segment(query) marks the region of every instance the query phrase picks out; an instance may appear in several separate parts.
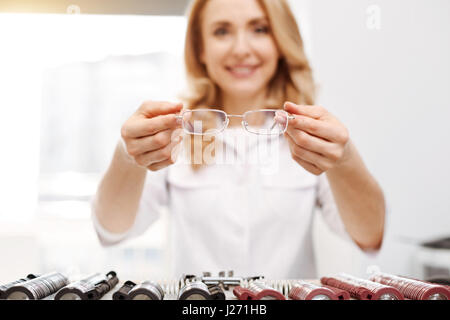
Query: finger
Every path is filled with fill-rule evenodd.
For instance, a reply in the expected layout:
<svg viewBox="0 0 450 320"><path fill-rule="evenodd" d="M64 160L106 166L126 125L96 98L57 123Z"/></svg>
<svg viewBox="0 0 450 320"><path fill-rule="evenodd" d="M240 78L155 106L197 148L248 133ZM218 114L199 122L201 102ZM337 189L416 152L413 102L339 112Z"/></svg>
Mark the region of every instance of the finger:
<svg viewBox="0 0 450 320"><path fill-rule="evenodd" d="M304 105L297 105L291 102L286 102L284 105L284 109L288 112L294 114L303 115L317 119L318 119L324 115L325 115L326 111L323 107L318 106Z"/></svg>
<svg viewBox="0 0 450 320"><path fill-rule="evenodd" d="M161 131L169 129L173 129L181 127L181 124L177 120L177 116L174 114L170 114L166 115L162 115L151 118L145 118L138 121L132 126L127 127L125 132L121 133L128 138L139 138L144 137L155 134Z"/></svg>
<svg viewBox="0 0 450 320"><path fill-rule="evenodd" d="M133 156L137 156L141 154L157 150L162 148L171 143L173 130L165 130L153 135L137 139L130 140L127 144L127 150L129 154Z"/></svg>
<svg viewBox="0 0 450 320"><path fill-rule="evenodd" d="M173 152L174 147L178 144L179 144L181 140L175 140L170 143L164 147L154 151L147 152L136 157L135 159L136 161L139 165L147 167L155 163L161 162L170 159L174 158Z"/></svg>
<svg viewBox="0 0 450 320"><path fill-rule="evenodd" d="M289 126L285 134L287 136L292 140L294 144L298 145L298 146L326 157L331 159L340 158L339 146L336 144L311 135L304 131L294 128L289 128Z"/></svg>
<svg viewBox="0 0 450 320"><path fill-rule="evenodd" d="M320 169L313 164L310 163L295 156L293 156L293 159L298 163L305 169L311 173L315 175L318 175L322 173L324 171Z"/></svg>
<svg viewBox="0 0 450 320"><path fill-rule="evenodd" d="M312 152L297 145L291 140L289 146L292 154L297 157L312 164L313 164L320 169L324 171L325 171L332 167L332 163L330 160L323 156L317 153L313 152Z"/></svg>
<svg viewBox="0 0 450 320"><path fill-rule="evenodd" d="M273 120L278 123L282 125L282 126L286 126L286 122L288 121L287 114L285 111L281 110L277 110L275 113L275 116Z"/></svg>
<svg viewBox="0 0 450 320"><path fill-rule="evenodd" d="M295 119L289 120L289 125L291 129L296 128L307 132L314 136L335 142L341 141L343 134L344 129L340 127L336 126L325 121L319 120L313 118L300 115L296 115Z"/></svg>
<svg viewBox="0 0 450 320"><path fill-rule="evenodd" d="M157 171L166 167L174 163L172 160L172 159L169 158L169 159L149 165L147 168L152 171Z"/></svg>
<svg viewBox="0 0 450 320"><path fill-rule="evenodd" d="M330 160L318 154L302 148L297 146L294 146L292 151L291 151L294 156L298 158L308 162L312 164L323 171L327 171L328 169L332 168L332 164Z"/></svg>
<svg viewBox="0 0 450 320"><path fill-rule="evenodd" d="M169 114L178 112L183 108L183 104L181 102L179 103L166 102L154 101L147 101L143 103L139 109L139 113L143 115L148 118L151 118L156 116Z"/></svg>

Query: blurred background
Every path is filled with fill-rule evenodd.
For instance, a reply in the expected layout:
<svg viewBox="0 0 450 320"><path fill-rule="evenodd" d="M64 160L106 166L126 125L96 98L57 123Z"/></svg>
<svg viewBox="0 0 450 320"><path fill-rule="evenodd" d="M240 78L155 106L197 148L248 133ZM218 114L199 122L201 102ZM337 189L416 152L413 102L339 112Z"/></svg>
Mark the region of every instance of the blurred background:
<svg viewBox="0 0 450 320"><path fill-rule="evenodd" d="M23 277L29 273L42 273L55 270L73 274L115 270L122 279L171 278L170 216L168 212L141 237L114 247L101 248L90 219L90 201L101 177L109 163L123 123L144 100L176 100L185 85L182 57L186 24L184 14L188 1L141 0L65 1L0 0L0 141L2 148L0 163L0 283ZM450 249L423 246L424 242L450 236L450 144L450 4L449 0L291 0L290 4L298 20L319 89L318 103L326 107L346 124L367 165L382 186L388 203L387 230L382 249L377 255L366 255L330 232L317 213L314 225L314 240L319 276L340 272L364 276L370 266L377 266L383 271L422 278L435 275L450 275Z"/></svg>

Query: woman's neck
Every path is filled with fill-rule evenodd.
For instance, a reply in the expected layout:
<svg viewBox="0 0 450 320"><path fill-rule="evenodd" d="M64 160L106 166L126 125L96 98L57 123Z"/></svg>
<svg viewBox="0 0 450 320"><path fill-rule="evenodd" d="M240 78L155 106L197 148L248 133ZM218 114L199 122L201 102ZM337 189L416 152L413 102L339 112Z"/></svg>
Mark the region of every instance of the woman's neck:
<svg viewBox="0 0 450 320"><path fill-rule="evenodd" d="M261 109L265 107L266 95L265 91L249 96L235 95L228 95L223 92L222 99L222 105L223 109L226 113L236 115L240 115L247 111Z"/></svg>

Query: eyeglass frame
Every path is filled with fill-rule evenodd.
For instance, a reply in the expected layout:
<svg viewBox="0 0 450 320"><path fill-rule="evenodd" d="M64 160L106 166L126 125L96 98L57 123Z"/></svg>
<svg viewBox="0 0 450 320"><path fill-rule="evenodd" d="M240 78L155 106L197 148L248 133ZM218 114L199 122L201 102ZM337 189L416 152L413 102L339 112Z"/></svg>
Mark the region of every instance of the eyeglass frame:
<svg viewBox="0 0 450 320"><path fill-rule="evenodd" d="M225 111L218 109L199 108L201 109L190 109L182 111L182 114L176 115L176 119L180 119L182 122L182 127L185 133L192 135L199 135L201 136L208 135L208 133L200 133L190 132L185 128L183 119L183 115L189 112L198 111L209 111L223 113L226 118L226 122L222 129L221 129L213 134L219 134L225 130L228 126L230 117L235 117L244 119L245 115L251 113L255 112L268 111L281 111L287 114L287 119L292 121L296 117L292 115L286 111L281 109L268 109L250 110L245 112L241 115L227 114ZM268 133L269 134L251 132L247 127L249 125L244 123L246 121L241 121L243 128L248 132L252 134L261 135L280 135L285 133L289 124L287 122L285 129L280 133L276 134L272 134ZM271 129L273 129L273 125Z"/></svg>

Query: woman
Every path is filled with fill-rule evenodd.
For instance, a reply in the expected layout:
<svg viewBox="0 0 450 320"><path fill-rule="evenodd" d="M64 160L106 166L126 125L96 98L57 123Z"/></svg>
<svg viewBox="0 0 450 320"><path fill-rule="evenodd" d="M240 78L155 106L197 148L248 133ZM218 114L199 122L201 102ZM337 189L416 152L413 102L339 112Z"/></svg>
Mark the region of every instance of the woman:
<svg viewBox="0 0 450 320"><path fill-rule="evenodd" d="M258 274L279 278L306 278L315 276L315 270L311 236L312 213L318 205L328 225L339 234L353 241L364 251L379 249L383 238L385 209L382 191L368 171L351 141L346 127L323 107L314 105L314 88L311 71L303 50L302 40L295 20L285 0L194 0L190 9L185 49L185 58L190 94L183 109L182 103L146 101L124 124L121 131L122 141L117 146L110 166L99 185L93 208L93 220L101 242L107 246L143 233L158 216L158 207L168 205L174 227L175 275L230 269L243 276ZM181 163L175 152L181 145L180 127L186 129L189 113L179 114L187 109L214 108L235 115L268 107L272 109L284 109L290 116L280 110L274 120L287 127L279 142L278 167L272 174L263 173L258 165L209 164L202 160L200 165ZM229 117L230 123L225 133L235 132L234 138L259 137L234 127L237 118ZM213 136L226 144L230 142L221 132Z"/></svg>

